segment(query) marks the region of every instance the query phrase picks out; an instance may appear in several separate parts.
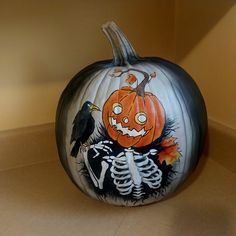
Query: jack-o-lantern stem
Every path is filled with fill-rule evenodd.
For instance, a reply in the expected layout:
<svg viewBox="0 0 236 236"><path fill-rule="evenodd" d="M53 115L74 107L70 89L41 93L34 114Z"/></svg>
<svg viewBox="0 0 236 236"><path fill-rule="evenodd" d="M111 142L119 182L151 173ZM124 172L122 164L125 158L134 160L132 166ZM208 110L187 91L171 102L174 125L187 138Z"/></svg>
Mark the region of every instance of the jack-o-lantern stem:
<svg viewBox="0 0 236 236"><path fill-rule="evenodd" d="M113 61L114 65L119 66L128 65L126 64L132 63L138 59L138 56L131 44L128 40L127 38L118 26L113 22L106 22L102 27L102 29L105 34L109 40L111 44L113 52Z"/></svg>
<svg viewBox="0 0 236 236"><path fill-rule="evenodd" d="M144 97L145 95L145 87L146 85L149 81L149 74L145 72L141 72L144 76L144 78L142 82L133 90L136 91L137 95L140 96Z"/></svg>

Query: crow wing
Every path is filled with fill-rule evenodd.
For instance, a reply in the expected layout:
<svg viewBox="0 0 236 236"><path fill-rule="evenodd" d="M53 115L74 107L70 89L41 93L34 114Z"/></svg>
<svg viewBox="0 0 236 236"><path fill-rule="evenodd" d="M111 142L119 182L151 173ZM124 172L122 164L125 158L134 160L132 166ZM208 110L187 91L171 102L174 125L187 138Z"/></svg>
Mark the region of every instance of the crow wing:
<svg viewBox="0 0 236 236"><path fill-rule="evenodd" d="M78 112L73 122L73 126L71 138L70 143L74 142L72 141L80 142L81 138L85 135L86 131L87 124L88 122L88 118L86 114L84 114L80 111L81 112Z"/></svg>

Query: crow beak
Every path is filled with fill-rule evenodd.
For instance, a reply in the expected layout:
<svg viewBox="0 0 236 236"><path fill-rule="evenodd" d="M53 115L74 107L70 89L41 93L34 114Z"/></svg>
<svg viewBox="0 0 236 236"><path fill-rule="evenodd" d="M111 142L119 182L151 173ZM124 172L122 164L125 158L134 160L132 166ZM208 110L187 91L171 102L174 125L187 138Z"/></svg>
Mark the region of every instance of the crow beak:
<svg viewBox="0 0 236 236"><path fill-rule="evenodd" d="M101 111L99 107L93 104L90 106L90 110L93 111Z"/></svg>

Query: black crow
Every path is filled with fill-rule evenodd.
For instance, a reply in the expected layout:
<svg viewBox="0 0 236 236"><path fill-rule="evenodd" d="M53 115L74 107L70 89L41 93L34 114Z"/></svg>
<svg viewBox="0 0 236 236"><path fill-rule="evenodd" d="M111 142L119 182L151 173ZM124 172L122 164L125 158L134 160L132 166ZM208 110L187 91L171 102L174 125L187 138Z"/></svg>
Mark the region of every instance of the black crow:
<svg viewBox="0 0 236 236"><path fill-rule="evenodd" d="M76 115L73 122L73 126L71 138L70 143L71 145L74 141L74 144L70 154L72 155L70 156L76 157L80 148L80 146L85 144L89 137L93 132L95 128L95 121L93 117L92 116L92 111L100 111L100 109L95 105L88 101L86 101L83 105L81 109Z"/></svg>

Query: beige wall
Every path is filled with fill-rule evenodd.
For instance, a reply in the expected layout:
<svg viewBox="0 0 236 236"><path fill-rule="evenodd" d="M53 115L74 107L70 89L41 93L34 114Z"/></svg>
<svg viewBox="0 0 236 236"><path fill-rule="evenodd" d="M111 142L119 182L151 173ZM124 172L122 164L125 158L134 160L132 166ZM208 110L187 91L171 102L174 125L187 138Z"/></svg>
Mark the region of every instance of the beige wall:
<svg viewBox="0 0 236 236"><path fill-rule="evenodd" d="M71 77L86 65L99 60L110 58L111 54L110 45L101 32L100 28L102 24L109 20L114 20L126 33L140 55L159 55L173 60L174 44L174 0L147 0L109 1L104 0L96 1L89 0L85 1L32 1L28 0L18 1L1 1L0 16L0 110L1 114L0 121L0 130L3 130L46 123L54 121L55 111L60 93Z"/></svg>
<svg viewBox="0 0 236 236"><path fill-rule="evenodd" d="M0 122L0 130L3 130L46 123L54 121L56 106L61 92L72 76L86 65L98 60L106 59L111 57L111 50L109 44L101 32L100 27L103 23L111 19L117 22L127 35L140 55L155 55L173 60L182 65L194 78L199 85L205 98L210 118L231 127L236 129L236 68L235 64L236 58L236 8L234 0L209 0L203 1L175 0L146 0L110 1L106 0L96 1L89 0L85 1L58 1L54 3L47 1L14 0L16 1L1 3L0 14L0 108L1 115Z"/></svg>
<svg viewBox="0 0 236 236"><path fill-rule="evenodd" d="M176 0L176 61L182 65L194 78L198 84L204 96L207 106L209 117L218 122L236 130L236 8L235 1L223 0L190 1L188 0Z"/></svg>

